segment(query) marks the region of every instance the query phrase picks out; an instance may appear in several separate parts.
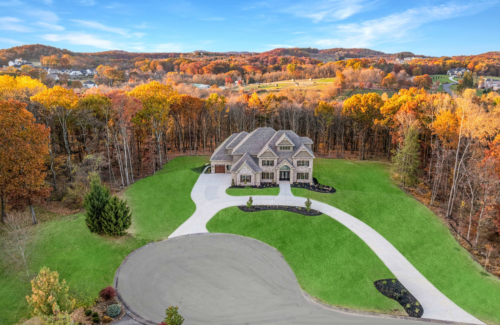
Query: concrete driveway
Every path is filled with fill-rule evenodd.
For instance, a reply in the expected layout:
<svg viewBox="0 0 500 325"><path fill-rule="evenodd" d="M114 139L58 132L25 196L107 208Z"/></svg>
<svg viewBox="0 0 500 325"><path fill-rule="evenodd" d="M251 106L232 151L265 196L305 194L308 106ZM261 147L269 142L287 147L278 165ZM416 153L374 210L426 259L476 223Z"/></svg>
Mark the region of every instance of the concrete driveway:
<svg viewBox="0 0 500 325"><path fill-rule="evenodd" d="M257 240L239 236L224 234L206 234L202 235L184 236L148 245L131 254L122 265L117 273L117 287L119 296L129 309L142 318L141 322L159 324L165 316L165 310L169 305L178 306L180 314L185 318L185 325L291 324L415 324L412 321L400 318L385 318L349 313L328 309L309 300L303 293L293 272L277 250Z"/></svg>

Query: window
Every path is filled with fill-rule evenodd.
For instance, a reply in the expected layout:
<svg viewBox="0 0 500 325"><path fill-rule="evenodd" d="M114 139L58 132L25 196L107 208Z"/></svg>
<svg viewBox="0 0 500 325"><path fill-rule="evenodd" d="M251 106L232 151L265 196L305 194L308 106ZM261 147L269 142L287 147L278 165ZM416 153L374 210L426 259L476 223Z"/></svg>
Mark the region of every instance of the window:
<svg viewBox="0 0 500 325"><path fill-rule="evenodd" d="M286 165L283 165L280 169L280 171L289 171L290 169L290 167Z"/></svg>
<svg viewBox="0 0 500 325"><path fill-rule="evenodd" d="M305 160L306 161L297 161L297 166L300 167L309 167L309 161Z"/></svg>
<svg viewBox="0 0 500 325"><path fill-rule="evenodd" d="M264 172L262 174L262 179L265 180L273 180L274 178L274 173L270 173Z"/></svg>
<svg viewBox="0 0 500 325"><path fill-rule="evenodd" d="M274 160L262 160L262 166L274 166Z"/></svg>
<svg viewBox="0 0 500 325"><path fill-rule="evenodd" d="M230 171L231 169L231 165L226 165L227 171Z"/></svg>
<svg viewBox="0 0 500 325"><path fill-rule="evenodd" d="M246 182L247 183L251 182L251 176L249 175L241 175L240 178L241 182L244 183Z"/></svg>
<svg viewBox="0 0 500 325"><path fill-rule="evenodd" d="M280 151L291 151L291 146L281 146L279 147L278 147Z"/></svg>
<svg viewBox="0 0 500 325"><path fill-rule="evenodd" d="M309 173L297 173L297 180L308 180L309 178Z"/></svg>

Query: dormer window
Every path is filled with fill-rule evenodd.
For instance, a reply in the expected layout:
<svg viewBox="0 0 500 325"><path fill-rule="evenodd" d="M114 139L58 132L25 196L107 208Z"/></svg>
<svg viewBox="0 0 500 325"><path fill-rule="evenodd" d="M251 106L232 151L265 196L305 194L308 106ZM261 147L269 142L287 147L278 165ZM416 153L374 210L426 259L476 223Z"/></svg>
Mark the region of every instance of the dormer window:
<svg viewBox="0 0 500 325"><path fill-rule="evenodd" d="M292 147L290 146L279 146L278 149L280 151L291 151L292 149Z"/></svg>

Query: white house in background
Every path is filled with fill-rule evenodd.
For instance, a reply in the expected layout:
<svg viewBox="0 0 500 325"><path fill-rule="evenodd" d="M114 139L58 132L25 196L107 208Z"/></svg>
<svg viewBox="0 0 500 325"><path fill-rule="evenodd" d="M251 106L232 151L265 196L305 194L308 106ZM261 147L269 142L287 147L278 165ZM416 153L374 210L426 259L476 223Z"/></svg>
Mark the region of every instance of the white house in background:
<svg viewBox="0 0 500 325"><path fill-rule="evenodd" d="M478 85L478 88L491 89L496 91L496 90L500 89L500 80L496 80L491 78L486 78L482 80L482 82L480 81Z"/></svg>
<svg viewBox="0 0 500 325"><path fill-rule="evenodd" d="M58 74L62 72L60 71L62 70L56 69L49 68L47 71L48 74Z"/></svg>
<svg viewBox="0 0 500 325"><path fill-rule="evenodd" d="M90 89L91 88L97 88L97 85L92 81L84 81L82 84L84 88Z"/></svg>
<svg viewBox="0 0 500 325"><path fill-rule="evenodd" d="M447 71L448 76L461 76L466 72L471 72L467 69L463 68L457 68L455 69L451 69Z"/></svg>
<svg viewBox="0 0 500 325"><path fill-rule="evenodd" d="M299 137L295 132L288 130L275 131L272 127L261 127L250 133L244 132L231 134L215 151L210 159L212 173L222 173L231 174L234 185L252 185L259 186L263 183L278 183L285 181L307 183L313 184L313 162L314 156L312 147L313 141L307 137Z"/></svg>
<svg viewBox="0 0 500 325"><path fill-rule="evenodd" d="M54 73L48 73L46 77L47 78L52 79L56 81L60 80L59 79L59 78L58 74Z"/></svg>
<svg viewBox="0 0 500 325"><path fill-rule="evenodd" d="M74 71L70 71L69 75L72 76L82 76L83 74L81 72L77 70L72 70Z"/></svg>
<svg viewBox="0 0 500 325"><path fill-rule="evenodd" d="M18 58L13 61L9 61L9 66L15 66L20 65L18 66L27 65L33 66L33 63L22 59L23 58Z"/></svg>

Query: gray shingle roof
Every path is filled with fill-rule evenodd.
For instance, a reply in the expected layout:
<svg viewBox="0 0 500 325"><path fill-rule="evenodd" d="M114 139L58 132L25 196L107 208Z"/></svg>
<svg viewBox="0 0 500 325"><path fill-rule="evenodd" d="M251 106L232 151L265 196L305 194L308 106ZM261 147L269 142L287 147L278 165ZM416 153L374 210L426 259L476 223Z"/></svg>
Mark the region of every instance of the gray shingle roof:
<svg viewBox="0 0 500 325"><path fill-rule="evenodd" d="M260 152L263 147L276 133L274 129L267 127L258 128L248 135L237 145L233 151L233 154L238 155L248 153L251 155L256 156Z"/></svg>
<svg viewBox="0 0 500 325"><path fill-rule="evenodd" d="M236 172L242 165L246 163L249 168L255 173L262 172L261 168L258 166L258 162L256 162L256 159L251 157L248 153L245 153L236 163L236 164L232 166L231 172Z"/></svg>
<svg viewBox="0 0 500 325"><path fill-rule="evenodd" d="M228 154L227 153L226 147L231 141L235 139L238 135L237 133L234 133L221 144L215 151L212 156L211 155L210 161L232 161L232 156Z"/></svg>
<svg viewBox="0 0 500 325"><path fill-rule="evenodd" d="M302 143L307 144L313 144L313 142L310 138L306 137L300 137L300 141L301 139Z"/></svg>
<svg viewBox="0 0 500 325"><path fill-rule="evenodd" d="M244 131L238 134L237 133L237 137L235 137L233 141L232 141L227 145L226 149L234 149L248 134L249 133Z"/></svg>

